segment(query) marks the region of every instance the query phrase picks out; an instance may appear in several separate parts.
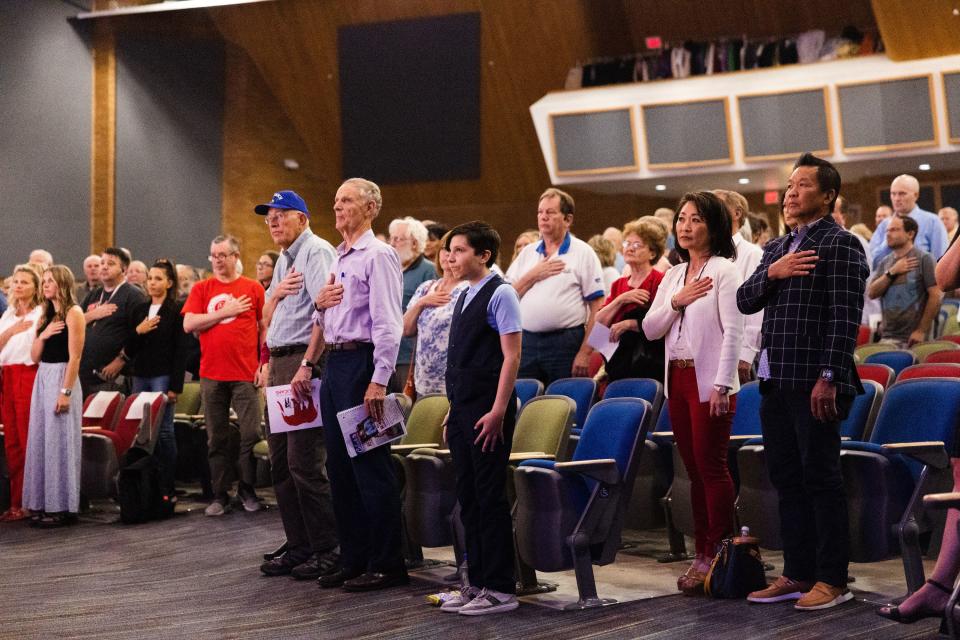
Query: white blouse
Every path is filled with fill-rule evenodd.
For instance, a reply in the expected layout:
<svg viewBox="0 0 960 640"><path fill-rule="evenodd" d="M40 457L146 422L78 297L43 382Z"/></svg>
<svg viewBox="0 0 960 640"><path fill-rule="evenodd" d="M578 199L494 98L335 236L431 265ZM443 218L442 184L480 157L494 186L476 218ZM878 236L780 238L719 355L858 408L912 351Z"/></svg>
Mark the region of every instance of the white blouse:
<svg viewBox="0 0 960 640"><path fill-rule="evenodd" d="M30 354L32 344L36 335L36 329L43 310L43 305L39 305L24 316L16 316L15 305L12 301L10 305L0 318L0 334L12 326L24 320L28 320L33 323L33 327L17 334L8 341L0 353L0 366L17 365L31 365L35 364L32 360Z"/></svg>

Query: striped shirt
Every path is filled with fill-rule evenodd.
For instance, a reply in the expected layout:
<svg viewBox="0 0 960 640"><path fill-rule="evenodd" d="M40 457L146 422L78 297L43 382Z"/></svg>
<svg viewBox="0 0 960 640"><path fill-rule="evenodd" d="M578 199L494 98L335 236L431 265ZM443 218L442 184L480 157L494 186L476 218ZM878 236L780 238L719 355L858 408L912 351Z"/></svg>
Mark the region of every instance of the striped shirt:
<svg viewBox="0 0 960 640"><path fill-rule="evenodd" d="M276 286L290 270L291 266L298 272L303 274L303 285L298 293L289 295L278 302L272 317L267 333L267 347L272 348L295 345L307 345L310 340L312 325L311 319L314 309L313 303L325 283L336 255L332 245L313 233L308 226L288 249L282 251L276 264L270 288L266 291L266 299L269 301Z"/></svg>

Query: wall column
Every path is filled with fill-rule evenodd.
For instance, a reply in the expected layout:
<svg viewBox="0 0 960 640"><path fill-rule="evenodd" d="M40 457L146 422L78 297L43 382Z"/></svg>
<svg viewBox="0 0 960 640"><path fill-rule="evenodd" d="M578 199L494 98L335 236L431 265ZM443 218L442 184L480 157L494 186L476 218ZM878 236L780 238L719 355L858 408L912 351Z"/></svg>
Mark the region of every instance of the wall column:
<svg viewBox="0 0 960 640"><path fill-rule="evenodd" d="M116 149L116 60L115 35L107 20L94 20L92 55L93 54L92 103L90 249L91 253L98 253L107 246L113 246L115 238L115 171Z"/></svg>

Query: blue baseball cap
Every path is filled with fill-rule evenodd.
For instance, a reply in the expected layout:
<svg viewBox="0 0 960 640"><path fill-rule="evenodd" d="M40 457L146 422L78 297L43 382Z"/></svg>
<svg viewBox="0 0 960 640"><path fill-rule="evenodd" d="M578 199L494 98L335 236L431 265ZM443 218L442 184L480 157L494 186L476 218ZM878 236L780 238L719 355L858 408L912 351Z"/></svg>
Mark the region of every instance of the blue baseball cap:
<svg viewBox="0 0 960 640"><path fill-rule="evenodd" d="M254 209L255 213L259 215L267 215L270 208L300 211L309 217L309 213L305 201L295 192L291 190L284 190L274 193L270 202L265 204L259 204Z"/></svg>

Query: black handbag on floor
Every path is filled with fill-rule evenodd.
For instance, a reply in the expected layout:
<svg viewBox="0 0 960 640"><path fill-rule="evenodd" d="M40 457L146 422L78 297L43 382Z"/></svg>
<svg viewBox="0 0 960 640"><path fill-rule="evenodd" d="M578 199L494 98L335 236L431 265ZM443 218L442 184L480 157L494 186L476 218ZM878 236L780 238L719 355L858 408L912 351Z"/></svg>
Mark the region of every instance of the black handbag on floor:
<svg viewBox="0 0 960 640"><path fill-rule="evenodd" d="M711 565L704 584L704 590L707 595L717 598L743 599L751 592L763 589L767 586L764 571L763 564L758 545L758 538L749 536L749 530L744 526L741 536L725 539Z"/></svg>

